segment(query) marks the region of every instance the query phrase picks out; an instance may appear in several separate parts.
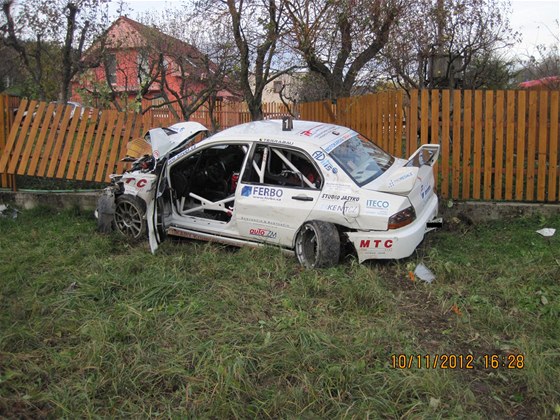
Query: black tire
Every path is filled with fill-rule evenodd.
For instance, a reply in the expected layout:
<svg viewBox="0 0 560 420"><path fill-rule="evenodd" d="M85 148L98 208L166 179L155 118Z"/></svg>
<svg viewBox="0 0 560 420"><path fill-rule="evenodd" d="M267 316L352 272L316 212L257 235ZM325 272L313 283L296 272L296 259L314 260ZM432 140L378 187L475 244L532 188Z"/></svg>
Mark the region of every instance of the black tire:
<svg viewBox="0 0 560 420"><path fill-rule="evenodd" d="M146 218L145 220L146 206L144 201L137 197L127 194L119 196L116 200L116 205L114 217L114 221L116 230L126 237L132 240L136 240L144 238L146 235L147 229Z"/></svg>
<svg viewBox="0 0 560 420"><path fill-rule="evenodd" d="M330 223L319 221L311 221L304 224L298 233L295 244L295 252L301 265L307 268L321 268L333 266L338 263L340 256L340 238L336 227Z"/></svg>

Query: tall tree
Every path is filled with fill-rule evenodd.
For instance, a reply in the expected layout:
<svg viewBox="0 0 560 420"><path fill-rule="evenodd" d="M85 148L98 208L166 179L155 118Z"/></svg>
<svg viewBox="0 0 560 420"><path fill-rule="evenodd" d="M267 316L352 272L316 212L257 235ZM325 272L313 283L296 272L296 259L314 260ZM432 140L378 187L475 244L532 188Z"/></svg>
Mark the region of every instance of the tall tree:
<svg viewBox="0 0 560 420"><path fill-rule="evenodd" d="M349 96L365 67L378 56L387 43L405 8L406 0L342 0L338 1L326 0L286 0L286 6L293 30L294 44L303 57L310 71L321 76L329 89L331 98Z"/></svg>
<svg viewBox="0 0 560 420"><path fill-rule="evenodd" d="M26 70L30 75L36 88L38 97L42 99L51 99L47 85L52 82L45 70L49 63L57 63L58 69L56 82L58 99L65 102L69 99L71 78L87 64L81 58L86 44L98 34L102 28L99 17L101 12L100 5L106 0L25 0L18 4L17 10L14 10L14 0L4 0L2 5L3 19L1 27L3 44L17 52Z"/></svg>
<svg viewBox="0 0 560 420"><path fill-rule="evenodd" d="M402 30L394 33L383 53L387 73L391 75L396 83L406 88L438 87L442 88L465 87L473 88L480 84L480 80L472 77L488 63L490 58L499 56L501 52L516 42L518 35L511 28L508 20L509 0L500 1L490 0L417 0L409 4L401 18ZM467 70L471 65L478 66L478 69ZM470 74L471 78L465 78L465 72Z"/></svg>
<svg viewBox="0 0 560 420"><path fill-rule="evenodd" d="M208 16L217 16L216 21L226 19L229 25L233 40L237 49L236 72L236 77L250 112L252 120L259 120L263 118L262 99L265 87L281 75L290 72L298 66L294 62L294 55L288 56L284 41L288 29L284 0L256 0L252 1L238 0L201 0L196 3L197 9L208 23Z"/></svg>

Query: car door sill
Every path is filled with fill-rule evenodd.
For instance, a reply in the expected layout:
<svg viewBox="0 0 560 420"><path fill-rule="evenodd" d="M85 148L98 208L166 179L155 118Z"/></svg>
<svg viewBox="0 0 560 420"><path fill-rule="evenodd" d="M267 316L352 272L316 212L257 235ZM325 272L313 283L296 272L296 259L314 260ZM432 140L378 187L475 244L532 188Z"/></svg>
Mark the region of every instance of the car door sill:
<svg viewBox="0 0 560 420"><path fill-rule="evenodd" d="M167 235L177 236L192 239L213 242L240 247L244 246L259 247L267 245L278 247L283 253L290 255L294 255L293 251L291 250L279 247L275 244L263 242L255 242L241 239L222 236L174 226L170 226L167 231Z"/></svg>

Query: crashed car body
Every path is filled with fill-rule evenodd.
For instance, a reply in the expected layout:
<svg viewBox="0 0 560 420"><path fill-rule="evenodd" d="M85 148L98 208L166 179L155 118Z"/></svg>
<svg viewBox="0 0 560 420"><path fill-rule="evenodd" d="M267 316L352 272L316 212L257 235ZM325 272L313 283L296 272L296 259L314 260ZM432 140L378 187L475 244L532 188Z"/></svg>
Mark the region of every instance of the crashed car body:
<svg viewBox="0 0 560 420"><path fill-rule="evenodd" d="M153 155L139 159L127 173L115 176L103 199L114 204L114 227L131 238L146 237L146 232L153 252L168 234L238 246L272 244L296 254L301 264L307 267L331 266L338 262L342 246L349 243L354 247L360 262L370 259L398 259L410 256L430 229L437 225L438 198L435 192L433 166L439 154L439 145L423 145L407 160L393 157L352 129L332 124L284 119L253 122L230 128L197 142L192 139L206 129L198 123L185 123L183 139L172 138L162 129L149 130Z"/></svg>

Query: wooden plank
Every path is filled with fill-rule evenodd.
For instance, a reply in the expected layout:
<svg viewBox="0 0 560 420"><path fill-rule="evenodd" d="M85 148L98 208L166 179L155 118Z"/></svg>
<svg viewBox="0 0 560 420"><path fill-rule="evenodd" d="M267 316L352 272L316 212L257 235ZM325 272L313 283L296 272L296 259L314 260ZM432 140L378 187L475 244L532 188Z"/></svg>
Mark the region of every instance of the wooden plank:
<svg viewBox="0 0 560 420"><path fill-rule="evenodd" d="M428 138L429 143L437 144L441 145L441 141L439 137L440 115L439 117L440 99L440 91L436 89L432 89L430 97L430 116L429 139ZM433 170L436 186L441 190L441 184L443 177L443 173L439 173L442 169L437 161ZM441 118L444 118L443 114Z"/></svg>
<svg viewBox="0 0 560 420"><path fill-rule="evenodd" d="M106 128L107 118L109 113L105 111L101 113L101 117L96 131L95 140L93 141L92 148L90 156L88 160L88 169L84 179L89 181L93 181L99 154L100 149L102 142L104 132Z"/></svg>
<svg viewBox="0 0 560 420"><path fill-rule="evenodd" d="M464 91L464 106L463 104L464 111L463 120L464 118L463 141L463 151L462 155L463 173L462 198L466 200L471 198L471 179L472 157L472 90Z"/></svg>
<svg viewBox="0 0 560 420"><path fill-rule="evenodd" d="M118 119L114 134L112 143L112 147L109 152L109 158L105 177L103 178L106 182L110 181L109 175L115 173L116 166L116 162L119 157L120 150L120 146L121 142L126 144L126 139L124 138L123 127L126 114L127 113L121 112L118 115Z"/></svg>
<svg viewBox="0 0 560 420"><path fill-rule="evenodd" d="M395 134L395 104L396 100L394 91L390 91L388 94L388 103L387 116L386 120L388 128L387 127L388 135L388 149L389 153L395 154L394 153L396 147Z"/></svg>
<svg viewBox="0 0 560 420"><path fill-rule="evenodd" d="M371 100L371 110L369 118L370 122L370 138L375 144L380 146L380 139L377 138L377 123L378 101L378 95L372 95Z"/></svg>
<svg viewBox="0 0 560 420"><path fill-rule="evenodd" d="M25 174L34 145L37 139L37 135L42 121L46 106L46 102L40 102L36 111L33 116L33 122L31 130L27 136L22 133L22 137L27 137L27 139L23 153L17 170L17 174L21 175Z"/></svg>
<svg viewBox="0 0 560 420"><path fill-rule="evenodd" d="M403 91L398 91L396 97L396 140L395 155L398 157L404 157L403 142L403 122L404 124L403 116L404 118L403 111Z"/></svg>
<svg viewBox="0 0 560 420"><path fill-rule="evenodd" d="M418 147L418 90L413 90L410 95L409 120L409 125L407 146L406 157L409 157Z"/></svg>
<svg viewBox="0 0 560 420"><path fill-rule="evenodd" d="M36 176L45 176L47 170L47 166L49 162L51 151L55 143L56 138L58 131L60 128L59 126L63 116L64 104L57 104L54 117L50 125L50 131L42 154L41 154L39 166L37 170Z"/></svg>
<svg viewBox="0 0 560 420"><path fill-rule="evenodd" d="M116 173L123 173L125 163L121 161L123 157L124 158L126 154L126 148L128 143L131 139L131 135L133 128L134 123L136 114L132 113L127 113L126 118L126 124L124 134L120 145L120 149L118 153L118 161L117 166Z"/></svg>
<svg viewBox="0 0 560 420"><path fill-rule="evenodd" d="M50 103L45 111L45 115L41 130L35 148L29 167L27 171L27 175L34 176L35 174L40 157L42 156L44 152L43 147L48 134L51 127L51 123L55 107L55 103Z"/></svg>
<svg viewBox="0 0 560 420"><path fill-rule="evenodd" d="M482 149L483 111L483 92L478 90L474 94L474 136L473 159L473 190L472 199L480 199L481 187L482 154Z"/></svg>
<svg viewBox="0 0 560 420"><path fill-rule="evenodd" d="M450 144L449 132L450 128L450 118L451 114L450 109L450 90L442 90L442 122L441 145L441 185L440 192L443 198L449 198L449 174ZM434 118L433 114L431 118Z"/></svg>
<svg viewBox="0 0 560 420"><path fill-rule="evenodd" d="M485 200L489 200L492 198L493 166L493 153L494 131L494 91L485 91L485 104L484 139L483 154L484 170L483 183L484 191L483 196Z"/></svg>
<svg viewBox="0 0 560 420"><path fill-rule="evenodd" d="M547 156L548 136L547 138L548 130L548 108L549 110L548 101L548 91L544 90L540 92L539 114L538 119L539 132L538 135L538 157L537 196L537 200L540 202L546 201L546 197L547 163L553 163L547 161L548 155Z"/></svg>
<svg viewBox="0 0 560 420"><path fill-rule="evenodd" d="M507 103L506 128L506 146L505 169L505 200L512 200L513 194L514 164L515 142L515 114L516 92L512 90L508 90L506 99Z"/></svg>
<svg viewBox="0 0 560 420"><path fill-rule="evenodd" d="M115 120L117 116L117 111L110 110L106 113L108 113L108 118L109 122L104 136L101 151L99 157L96 174L94 178L96 182L101 182L104 178L105 165L107 160L109 149L114 138L113 133L115 125Z"/></svg>
<svg viewBox="0 0 560 420"><path fill-rule="evenodd" d="M7 140L9 134L7 125L8 125L7 119L8 107L8 99L6 95L0 93L0 159L2 156ZM0 188L8 188L8 174L4 173L0 173Z"/></svg>
<svg viewBox="0 0 560 420"><path fill-rule="evenodd" d="M86 109L82 117L76 138L76 143L71 156L67 175L67 179L73 179L75 175L76 170L79 157L81 152L84 145L86 132L87 128L90 123L92 114L90 109Z"/></svg>
<svg viewBox="0 0 560 420"><path fill-rule="evenodd" d="M461 91L456 89L453 93L453 132L452 155L452 199L459 199L460 182L461 172L461 149L462 145L461 138L461 124L462 122Z"/></svg>
<svg viewBox="0 0 560 420"><path fill-rule="evenodd" d="M525 155L526 119L526 91L519 91L518 94L517 121L517 142L516 153L517 157L516 162L516 179L515 186L516 190L515 199L518 201L523 201L523 196L525 179L524 172Z"/></svg>
<svg viewBox="0 0 560 420"><path fill-rule="evenodd" d="M144 136L144 132L142 130L142 119L141 115L137 114L135 116L134 128L133 131L131 135L131 139L134 139L139 137Z"/></svg>
<svg viewBox="0 0 560 420"><path fill-rule="evenodd" d="M549 158L550 166L549 164L548 185L548 202L555 202L560 197L560 193L556 191L559 185L558 178L560 171L558 171L559 135L559 106L560 92L558 91L551 92L550 105L550 130L549 139L550 143Z"/></svg>
<svg viewBox="0 0 560 420"><path fill-rule="evenodd" d="M386 151L383 139L383 123L384 103L384 99L383 95L379 94L377 96L377 101L376 124L376 141L379 146Z"/></svg>
<svg viewBox="0 0 560 420"><path fill-rule="evenodd" d="M58 168L56 175L57 178L62 178L67 169L70 152L74 146L74 144L77 140L76 139L76 129L80 120L81 116L80 112L75 112L71 119L70 126L67 132L65 145L63 150Z"/></svg>
<svg viewBox="0 0 560 420"><path fill-rule="evenodd" d="M33 115L32 115L35 111L38 102L35 100L29 101L29 106L27 110L27 114L24 118L23 124L20 131L17 135L17 138L13 148L11 148L12 152L11 160L8 168L6 172L11 174L15 174L19 161L23 146L26 141L27 136L31 123L33 119ZM16 127L15 125L13 131L17 131Z"/></svg>
<svg viewBox="0 0 560 420"><path fill-rule="evenodd" d="M537 163L536 154L537 123L538 95L538 91L529 91L529 106L528 129L527 151L526 158L526 191L525 200L532 201L535 195L535 167Z"/></svg>
<svg viewBox="0 0 560 420"><path fill-rule="evenodd" d="M421 121L420 119L421 127L421 144L427 144L429 140L429 91L424 88L421 92Z"/></svg>
<svg viewBox="0 0 560 420"><path fill-rule="evenodd" d="M503 197L503 186L504 176L503 172L504 162L504 128L505 130L504 119L505 112L504 103L504 91L496 91L495 135L495 152L494 169L495 167L494 176L494 194L493 196L495 200L501 200Z"/></svg>
<svg viewBox="0 0 560 420"><path fill-rule="evenodd" d="M90 116L90 121L89 125L82 150L78 168L75 179L80 180L84 180L85 169L87 165L89 159L89 155L91 151L91 147L94 136L97 129L100 114L99 110L94 110Z"/></svg>
<svg viewBox="0 0 560 420"><path fill-rule="evenodd" d="M56 169L58 165L61 152L64 145L67 140L67 131L68 125L70 121L71 107L69 106L64 106L64 112L56 141L53 148L53 151L50 157L50 162L47 173L47 177L53 177L55 173Z"/></svg>

